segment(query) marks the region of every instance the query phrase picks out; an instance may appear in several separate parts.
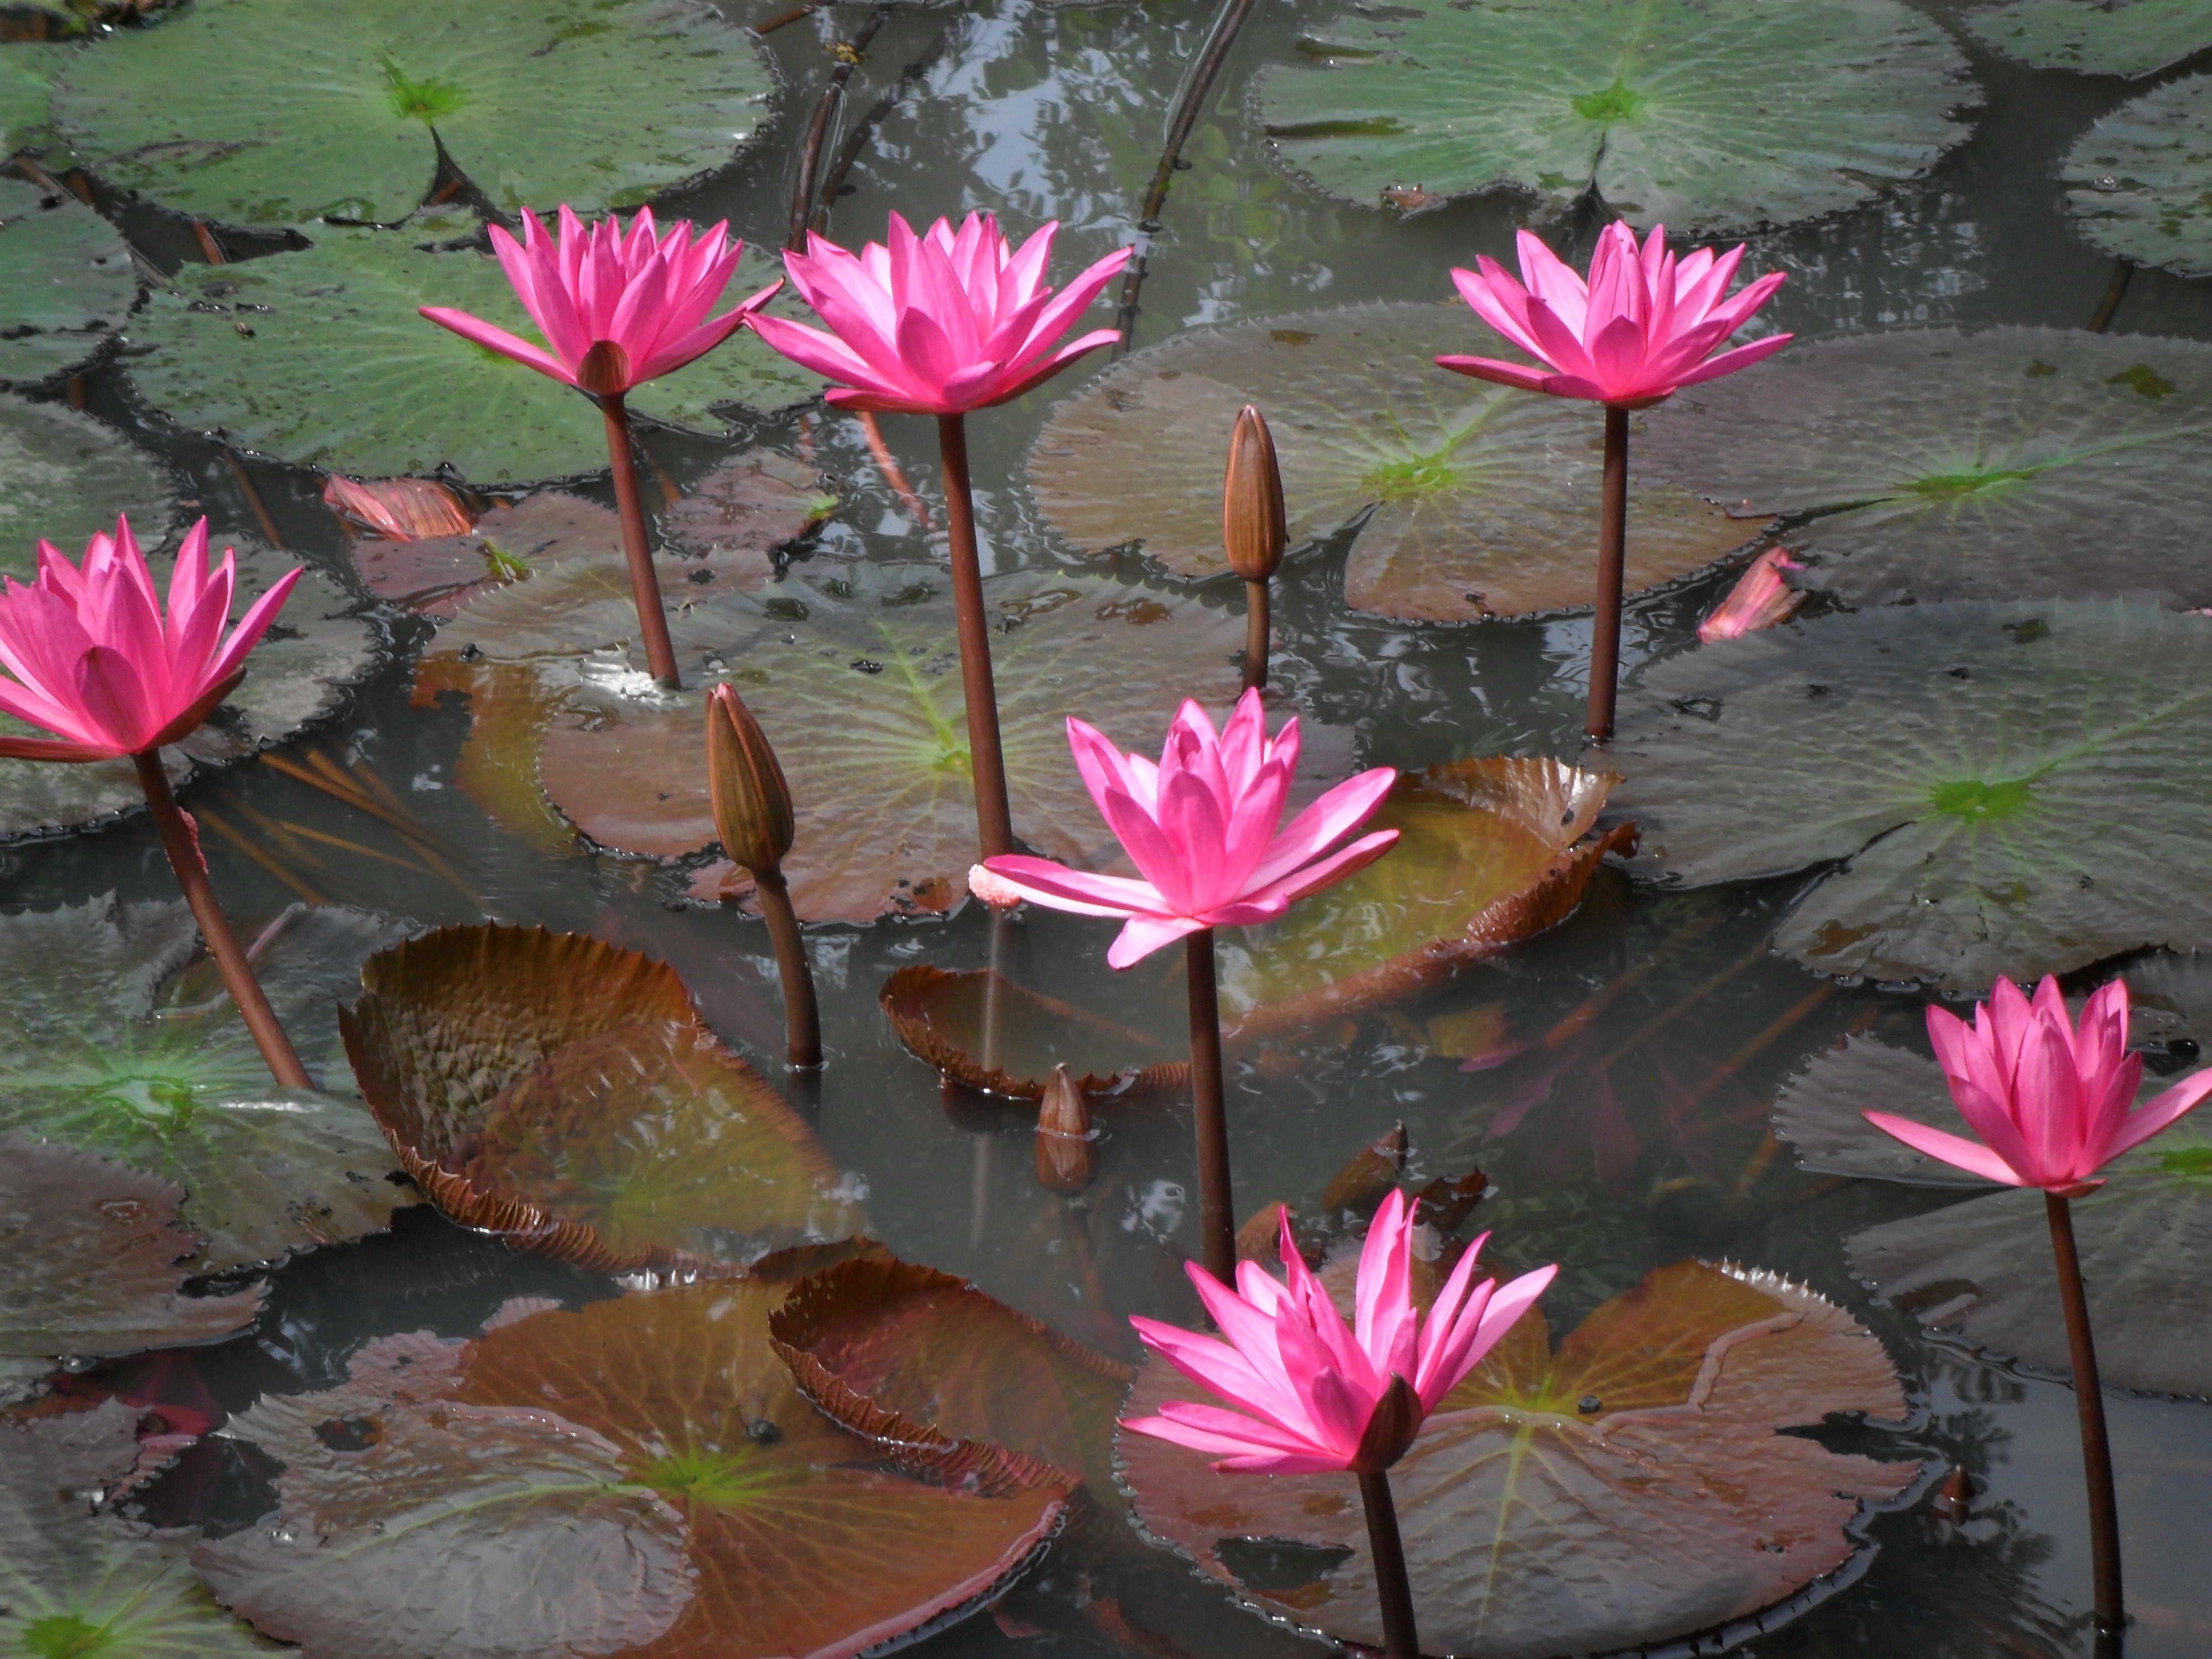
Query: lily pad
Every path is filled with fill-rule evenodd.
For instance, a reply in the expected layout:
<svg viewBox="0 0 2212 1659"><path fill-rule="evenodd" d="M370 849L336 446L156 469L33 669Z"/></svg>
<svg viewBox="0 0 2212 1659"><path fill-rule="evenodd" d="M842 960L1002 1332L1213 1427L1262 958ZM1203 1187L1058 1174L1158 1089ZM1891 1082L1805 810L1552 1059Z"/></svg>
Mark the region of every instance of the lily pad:
<svg viewBox="0 0 2212 1659"><path fill-rule="evenodd" d="M36 1657L99 1655L103 1659L267 1659L279 1651L224 1612L186 1565L191 1536L161 1534L95 1510L95 1498L129 1480L138 1457L137 1409L112 1400L90 1411L45 1415L25 1420L0 1419L0 1650Z"/></svg>
<svg viewBox="0 0 2212 1659"><path fill-rule="evenodd" d="M1786 1430L1816 1425L1836 1413L1902 1419L1906 1407L1896 1375L1879 1342L1841 1309L1772 1273L1687 1261L1660 1269L1594 1311L1553 1353L1541 1312L1532 1310L1431 1418L1391 1475L1425 1645L1433 1651L1519 1659L1644 1647L1719 1627L1782 1602L1857 1554L1861 1508L1897 1498L1920 1466L1842 1455ZM1217 1475L1198 1453L1127 1432L1117 1442L1140 1522L1273 1617L1373 1647L1382 1638L1358 1484L1351 1475ZM1297 1585L1238 1579L1239 1543L1260 1539L1338 1556L1340 1563ZM1157 1361L1139 1372L1125 1416L1149 1414L1167 1400L1208 1397Z"/></svg>
<svg viewBox="0 0 2212 1659"><path fill-rule="evenodd" d="M970 1087L1018 1100L1040 1100L1054 1065L1066 1064L1085 1095L1147 1094L1182 1088L1188 1080L1189 1064L1157 1038L1034 992L991 971L949 972L922 963L896 969L880 992L879 1003L898 1039L915 1055ZM998 1043L993 1063L985 1064L987 1005L998 1001Z"/></svg>
<svg viewBox="0 0 2212 1659"><path fill-rule="evenodd" d="M866 1224L825 1151L784 1099L715 1039L672 968L585 937L494 925L437 929L370 959L361 974L365 994L339 1017L348 1050L371 1108L406 1172L455 1219L599 1270L748 1262L785 1245L843 1237Z"/></svg>
<svg viewBox="0 0 2212 1659"><path fill-rule="evenodd" d="M26 182L0 179L0 381L23 386L43 380L87 362L123 323L137 301L138 279L121 237L106 220L71 196L50 197Z"/></svg>
<svg viewBox="0 0 2212 1659"><path fill-rule="evenodd" d="M1301 1029L1372 1006L1408 1000L1440 985L1460 969L1564 920L1576 909L1606 854L1633 850L1637 830L1628 823L1595 832L1595 822L1618 777L1544 759L1498 758L1452 762L1401 776L1368 828L1398 828L1401 838L1384 860L1302 902L1281 922L1225 937L1222 949L1222 992L1239 1039Z"/></svg>
<svg viewBox="0 0 2212 1659"><path fill-rule="evenodd" d="M592 574L591 599L563 592L562 599L583 603L611 596L615 574L627 580L620 521L613 511L560 491L539 491L514 504L493 507L468 532L398 541L379 538L357 539L351 552L356 572L377 596L418 614L444 619L478 593L534 576L571 561Z"/></svg>
<svg viewBox="0 0 2212 1659"><path fill-rule="evenodd" d="M1253 109L1285 163L1332 194L1377 208L1407 189L1443 198L1509 185L1534 195L1547 214L1565 215L1593 190L1612 211L1640 228L1662 222L1686 234L1794 222L1856 206L1887 185L1923 174L1968 131L1953 112L1979 103L1960 51L1937 24L1894 0L1587 0L1569 8L1492 0L1418 0L1370 18L1353 15L1311 31L1299 46L1316 64L1264 70L1252 91Z"/></svg>
<svg viewBox="0 0 2212 1659"><path fill-rule="evenodd" d="M1979 1189L1981 1195L1929 1212L1857 1231L1844 1241L1854 1273L1931 1328L1957 1330L1971 1343L2063 1375L2071 1368L2041 1192L1998 1188L1911 1151L1865 1121L1862 1110L1881 1109L1963 1136L1971 1134L1932 1059L1858 1038L1844 1048L1820 1055L1786 1087L1775 1110L1776 1133L1796 1148L1801 1166L1814 1171ZM2191 1119L2109 1165L2105 1184L2071 1205L2102 1379L2107 1385L2168 1395L2212 1395L2212 1304L2205 1295L2203 1264L2212 1249L2212 1139ZM2148 1091L2172 1081L2148 1079Z"/></svg>
<svg viewBox="0 0 2212 1659"><path fill-rule="evenodd" d="M185 427L221 433L233 445L293 463L367 476L430 473L447 464L474 483L489 485L605 471L608 463L604 420L584 394L434 326L416 313L425 302L458 307L530 338L533 332L495 259L466 249L441 252L421 243L473 231L474 222L447 215L397 231L314 225L312 248L219 266L185 265L171 289L153 294L129 333L151 354L131 359L131 371L149 402ZM708 411L724 404L780 408L811 398L822 382L774 355L748 330L681 370L640 388L627 400L633 412L719 436L728 428ZM765 256L750 248L727 292L732 304L770 280ZM334 383L348 387L343 399L327 395Z"/></svg>
<svg viewBox="0 0 2212 1659"><path fill-rule="evenodd" d="M52 120L94 173L180 214L236 225L287 227L327 216L385 222L405 216L428 193L442 151L503 212L568 203L582 214L642 200L725 164L754 137L768 112L774 85L756 40L708 7L670 0L492 0L459 9L441 0L368 0L335 10L307 0L209 0L157 28L128 32L70 61L54 92Z"/></svg>
<svg viewBox="0 0 2212 1659"><path fill-rule="evenodd" d="M2170 83L2142 95L2099 120L2074 146L2060 167L2069 210L2091 243L2138 264L2162 266L2188 276L2212 273L2212 141L2205 137L2212 118L2212 75L2199 75Z"/></svg>
<svg viewBox="0 0 2212 1659"><path fill-rule="evenodd" d="M2212 500L2198 458L2212 432L2212 345L2190 341L2045 329L1995 328L1980 331L1917 330L1835 338L1794 349L1741 375L1694 387L1650 413L1647 451L1654 470L1747 515L1785 514L1807 520L1788 536L1811 568L1793 580L1858 605L1911 599L2146 598L2185 608L2212 604L2212 580L2201 557L2201 527Z"/></svg>
<svg viewBox="0 0 2212 1659"><path fill-rule="evenodd" d="M60 54L44 45L27 43L0 43L0 150L11 155L46 130L53 78L60 64Z"/></svg>
<svg viewBox="0 0 2212 1659"><path fill-rule="evenodd" d="M286 1460L276 1520L198 1547L193 1559L225 1602L314 1659L475 1659L639 1651L658 1659L843 1659L971 1607L1017 1572L1057 1524L1072 1478L995 1448L929 1445L919 1427L894 1455L844 1431L801 1395L768 1341L767 1320L784 1286L739 1282L698 1285L531 1315L457 1348L420 1336L372 1343L345 1386L323 1395L265 1400L230 1427Z"/></svg>
<svg viewBox="0 0 2212 1659"><path fill-rule="evenodd" d="M118 514L127 514L143 546L156 545L174 521L176 490L166 470L113 428L63 404L0 398L0 572L26 581L35 575L37 541L47 538L76 558L93 534L112 532ZM5 228L0 228L0 246L4 246Z"/></svg>
<svg viewBox="0 0 2212 1659"><path fill-rule="evenodd" d="M185 1188L181 1224L206 1240L191 1268L205 1273L382 1231L394 1209L416 1200L389 1179L394 1166L370 1116L356 1100L276 1090L227 995L185 970L198 949L196 928L183 902L123 905L112 895L77 906L0 918L0 1004L9 1010L12 1040L0 1050L0 1133L29 1134L122 1161ZM337 993L371 951L404 934L412 924L356 910L298 906L263 933L252 954L258 977L307 1066L333 1091L351 1093L331 1012Z"/></svg>
<svg viewBox="0 0 2212 1659"><path fill-rule="evenodd" d="M0 1255L9 1265L0 1285L0 1402L10 1393L10 1378L25 1379L53 1370L64 1359L112 1356L218 1341L253 1322L264 1293L258 1285L223 1296L180 1296L185 1261L198 1254L198 1241L174 1224L180 1187L69 1146L0 1137Z"/></svg>
<svg viewBox="0 0 2212 1659"><path fill-rule="evenodd" d="M2010 0L2006 3L1972 13L1965 21L1970 32L1985 45L2008 58L2034 67L2138 79L2212 47L2212 21L2197 0Z"/></svg>
<svg viewBox="0 0 2212 1659"><path fill-rule="evenodd" d="M1960 601L1838 614L1703 647L1648 672L1610 755L1628 775L1614 802L1641 825L1645 866L1692 886L1829 867L1780 925L1775 947L1818 971L1981 992L2001 973L2024 981L2153 945L2192 951L2212 939L2212 855L2202 832L2203 781L2194 759L2212 739L2212 619L2126 602L2003 605Z"/></svg>
<svg viewBox="0 0 2212 1659"><path fill-rule="evenodd" d="M1291 541L1321 541L1359 523L1346 568L1346 601L1357 610L1409 620L1456 621L1585 608L1594 603L1603 422L1589 406L1491 385L1435 368L1437 354L1509 350L1463 306L1390 304L1348 307L1188 333L1124 359L1054 411L1029 459L1030 483L1053 527L1085 553L1134 546L1175 576L1203 580L1228 570L1221 540L1222 465L1237 411L1249 401L1266 411L1279 455ZM1633 592L1702 569L1761 534L1764 525L1735 521L1679 489L1639 483L1632 498L1626 583Z"/></svg>

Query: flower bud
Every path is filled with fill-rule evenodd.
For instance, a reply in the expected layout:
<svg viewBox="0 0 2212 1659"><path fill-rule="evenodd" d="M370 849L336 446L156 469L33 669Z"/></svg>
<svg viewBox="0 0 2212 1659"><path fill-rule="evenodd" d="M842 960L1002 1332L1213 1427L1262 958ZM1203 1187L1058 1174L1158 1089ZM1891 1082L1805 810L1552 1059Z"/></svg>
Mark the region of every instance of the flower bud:
<svg viewBox="0 0 2212 1659"><path fill-rule="evenodd" d="M1036 1152L1036 1166L1038 1182L1049 1190L1073 1195L1089 1187L1096 1174L1094 1138L1087 1103L1064 1063L1055 1066L1046 1085L1041 1105Z"/></svg>
<svg viewBox="0 0 2212 1659"><path fill-rule="evenodd" d="M1227 561L1237 574L1249 581L1267 581L1277 570L1287 544L1286 520L1280 474L1269 428L1256 407L1248 404L1239 412L1231 437L1224 490L1223 527Z"/></svg>
<svg viewBox="0 0 2212 1659"><path fill-rule="evenodd" d="M713 817L726 854L732 862L756 874L776 869L793 842L794 822L788 786L769 740L733 687L721 683L708 692L706 719L708 775Z"/></svg>

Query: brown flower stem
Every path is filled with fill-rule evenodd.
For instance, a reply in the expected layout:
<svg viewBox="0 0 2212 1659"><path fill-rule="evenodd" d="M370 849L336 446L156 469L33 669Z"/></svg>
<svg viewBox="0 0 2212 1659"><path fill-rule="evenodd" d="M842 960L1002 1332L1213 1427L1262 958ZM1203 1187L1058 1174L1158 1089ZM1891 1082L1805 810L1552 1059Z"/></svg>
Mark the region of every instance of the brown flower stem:
<svg viewBox="0 0 2212 1659"><path fill-rule="evenodd" d="M1015 852L981 583L963 416L954 414L938 416L962 673L981 850L985 859Z"/></svg>
<svg viewBox="0 0 2212 1659"><path fill-rule="evenodd" d="M2107 332L2129 289L2134 269L2133 263L2124 255L2118 258L2106 289L2087 326L2090 332L2102 333Z"/></svg>
<svg viewBox="0 0 2212 1659"><path fill-rule="evenodd" d="M1227 1137L1213 933L1209 927L1187 936L1187 956L1194 1122L1201 1204L1202 1266L1218 1280L1233 1285L1236 1268L1235 1218Z"/></svg>
<svg viewBox="0 0 2212 1659"><path fill-rule="evenodd" d="M278 1085L286 1088L311 1091L314 1086L266 999L216 900L194 829L175 800L157 750L145 750L132 757L165 851L194 916L200 933L249 1031Z"/></svg>
<svg viewBox="0 0 2212 1659"><path fill-rule="evenodd" d="M1247 638L1244 650L1243 685L1247 690L1265 690L1267 682L1269 662L1271 623L1269 585L1264 580L1248 580L1245 584L1248 600Z"/></svg>
<svg viewBox="0 0 2212 1659"><path fill-rule="evenodd" d="M2045 1202L2069 1347L2079 1415L2091 1524L2094 1590L2094 1620L2100 1632L2118 1633L2125 1625L2122 1589L2122 1565L2113 1473L2100 1376L2068 1199L2045 1191Z"/></svg>
<svg viewBox="0 0 2212 1659"><path fill-rule="evenodd" d="M1628 411L1607 406L1596 602L1592 646L1587 735L1593 743L1606 744L1613 735L1620 653L1620 644L1625 565L1625 536L1627 499Z"/></svg>
<svg viewBox="0 0 2212 1659"><path fill-rule="evenodd" d="M819 1023L815 989L799 926L791 902L787 882L779 867L753 872L759 907L768 925L778 966L785 1004L787 1063L799 1070L817 1067L823 1063Z"/></svg>
<svg viewBox="0 0 2212 1659"><path fill-rule="evenodd" d="M1012 936L1012 921L1007 913L993 908L988 915L988 941L981 1028L981 1061L985 1073L997 1072L1001 1063L1006 1016L1004 991L1010 981L1013 942Z"/></svg>
<svg viewBox="0 0 2212 1659"><path fill-rule="evenodd" d="M1420 1651L1408 1574L1387 1470L1358 1474L1375 1571L1388 1659L1419 1659Z"/></svg>
<svg viewBox="0 0 2212 1659"><path fill-rule="evenodd" d="M681 690L680 678L653 563L623 395L619 392L602 394L599 399L605 420L613 479L634 598L650 674L660 685L670 690Z"/></svg>

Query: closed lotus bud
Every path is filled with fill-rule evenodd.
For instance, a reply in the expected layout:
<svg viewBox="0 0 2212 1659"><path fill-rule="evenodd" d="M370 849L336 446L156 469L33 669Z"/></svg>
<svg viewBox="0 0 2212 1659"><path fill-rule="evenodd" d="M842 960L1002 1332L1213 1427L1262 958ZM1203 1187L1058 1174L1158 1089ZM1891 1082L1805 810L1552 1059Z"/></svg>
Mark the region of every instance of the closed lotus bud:
<svg viewBox="0 0 2212 1659"><path fill-rule="evenodd" d="M1287 544L1286 518L1280 474L1269 428L1257 408L1248 404L1238 414L1231 438L1224 490L1224 540L1228 562L1237 575L1249 581L1267 581L1278 568Z"/></svg>
<svg viewBox="0 0 2212 1659"><path fill-rule="evenodd" d="M1045 1088L1040 1109L1036 1153L1036 1168L1039 1182L1050 1190L1071 1195L1084 1191L1096 1176L1095 1142L1087 1103L1065 1064L1055 1065Z"/></svg>
<svg viewBox="0 0 2212 1659"><path fill-rule="evenodd" d="M775 870L793 843L794 823L788 785L766 736L733 688L726 684L715 685L708 694L706 719L708 774L713 815L725 852L732 862L755 873Z"/></svg>

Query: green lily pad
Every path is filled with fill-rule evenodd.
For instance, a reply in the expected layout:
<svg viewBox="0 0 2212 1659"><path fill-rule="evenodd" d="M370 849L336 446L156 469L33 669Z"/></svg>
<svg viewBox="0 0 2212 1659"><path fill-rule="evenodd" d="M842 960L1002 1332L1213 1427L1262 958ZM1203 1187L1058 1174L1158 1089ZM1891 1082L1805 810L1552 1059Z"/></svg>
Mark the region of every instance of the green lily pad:
<svg viewBox="0 0 2212 1659"><path fill-rule="evenodd" d="M0 43L0 150L11 155L46 131L54 76L62 62L58 52L37 43Z"/></svg>
<svg viewBox="0 0 2212 1659"><path fill-rule="evenodd" d="M866 1224L825 1150L781 1096L715 1039L672 968L585 937L490 925L438 929L373 957L362 971L364 996L338 1016L349 1052L371 1109L408 1174L454 1219L592 1267L616 1271L753 1261L775 1249L848 1237Z"/></svg>
<svg viewBox="0 0 2212 1659"><path fill-rule="evenodd" d="M1283 921L1267 927L1237 930L1221 944L1221 991L1238 1038L1305 1028L1372 1006L1409 1000L1443 983L1459 969L1571 915L1607 854L1632 850L1637 835L1632 824L1591 833L1617 774L1589 772L1551 760L1500 757L1449 763L1401 777L1366 829L1396 828L1401 838L1382 860L1298 903Z"/></svg>
<svg viewBox="0 0 2212 1659"><path fill-rule="evenodd" d="M1981 1195L1920 1215L1861 1230L1844 1240L1854 1273L1930 1328L1956 1330L1972 1343L2046 1370L2066 1374L2071 1368L2042 1192L1999 1188L1911 1151L1867 1122L1861 1113L1877 1109L1972 1139L1934 1060L1861 1038L1820 1056L1790 1083L1776 1105L1776 1132L1796 1149L1801 1167L1818 1172L1978 1188ZM2191 1118L2107 1166L2104 1185L2071 1204L2102 1379L2107 1385L2175 1395L2212 1395L2212 1297L2207 1296L2202 1267L2212 1248L2212 1138ZM2144 1091L2153 1094L2175 1079L2151 1078Z"/></svg>
<svg viewBox="0 0 2212 1659"><path fill-rule="evenodd" d="M94 1410L0 1421L0 1650L40 1659L266 1659L280 1651L224 1612L186 1565L191 1536L159 1534L95 1510L88 1495L112 1492L131 1476L139 1455L137 1409L111 1400Z"/></svg>
<svg viewBox="0 0 2212 1659"><path fill-rule="evenodd" d="M2212 619L2126 602L2009 605L1955 601L1831 616L1701 648L1649 671L1609 756L1628 775L1613 800L1640 824L1646 866L1693 886L1833 866L1803 894L1776 933L1775 947L1818 971L1981 992L2001 973L2025 981L2154 945L2189 951L2212 942L2212 850L2203 835L2201 755L2212 738Z"/></svg>
<svg viewBox="0 0 2212 1659"><path fill-rule="evenodd" d="M137 276L120 236L106 220L71 196L52 198L26 182L0 179L0 381L25 386L47 379L86 362L122 325L137 299Z"/></svg>
<svg viewBox="0 0 2212 1659"><path fill-rule="evenodd" d="M404 217L428 193L441 149L503 211L569 204L583 214L641 201L725 164L754 137L769 109L774 85L756 40L708 6L663 0L492 0L459 9L441 0L368 0L335 10L307 0L209 0L157 28L128 32L71 59L55 89L52 120L95 173L181 214L228 224L285 227L326 216L385 222Z"/></svg>
<svg viewBox="0 0 2212 1659"><path fill-rule="evenodd" d="M293 907L262 933L252 950L258 978L312 1074L323 1078L331 1095L278 1091L226 994L186 969L198 948L196 928L182 901L126 906L110 896L80 906L0 918L0 1000L10 1012L15 1036L0 1053L0 1133L30 1134L123 1161L185 1188L181 1224L205 1239L192 1270L214 1273L383 1230L393 1209L416 1200L389 1179L395 1168L371 1117L356 1100L337 1043L331 1004L368 953L405 934L411 924L337 907Z"/></svg>
<svg viewBox="0 0 2212 1659"><path fill-rule="evenodd" d="M1777 1605L1857 1554L1861 1508L1897 1498L1920 1466L1838 1455L1784 1429L1818 1425L1832 1413L1904 1418L1904 1394L1881 1345L1841 1309L1771 1273L1686 1261L1659 1269L1594 1311L1553 1353L1543 1315L1533 1309L1432 1415L1391 1475L1424 1644L1431 1651L1519 1659L1638 1648L1714 1629ZM1203 1455L1126 1431L1116 1443L1140 1522L1273 1618L1376 1648L1382 1634L1355 1477L1214 1474ZM1244 1540L1292 1543L1331 1565L1298 1584L1239 1577ZM1157 1360L1140 1370L1124 1417L1151 1414L1165 1401L1211 1398Z"/></svg>
<svg viewBox="0 0 2212 1659"><path fill-rule="evenodd" d="M1440 353L1510 353L1463 304L1354 306L1188 333L1124 359L1054 411L1029 460L1030 483L1053 527L1085 553L1133 546L1174 575L1198 580L1224 574L1220 503L1226 446L1237 410L1249 401L1265 411L1279 452L1292 542L1325 539L1364 519L1346 565L1346 601L1355 609L1408 620L1457 621L1589 607L1594 602L1603 421L1592 407L1451 374L1430 361ZM1677 488L1641 485L1632 496L1626 584L1634 592L1703 569L1760 534L1763 525L1735 521Z"/></svg>
<svg viewBox="0 0 2212 1659"><path fill-rule="evenodd" d="M36 543L46 538L77 559L93 534L112 532L118 514L127 514L143 547L158 545L177 516L176 489L166 470L114 428L65 405L0 397L0 572L26 581L36 574ZM0 246L4 246L5 228L0 228Z"/></svg>
<svg viewBox="0 0 2212 1659"><path fill-rule="evenodd" d="M2212 431L2212 344L2050 329L1996 328L1968 333L1946 328L1846 337L1796 348L1742 374L1695 387L1650 414L1647 451L1654 470L1743 514L1803 516L1788 539L1810 568L1794 580L1856 606L1913 599L2148 598L2183 608L2212 604L2212 580L2199 554L2212 489L2197 461Z"/></svg>
<svg viewBox="0 0 2212 1659"><path fill-rule="evenodd" d="M72 1147L0 1136L0 1256L9 1267L0 1284L0 1403L7 1400L11 1382L52 1371L63 1360L107 1357L221 1340L254 1321L264 1293L258 1285L222 1296L183 1297L184 1262L198 1254L198 1241L174 1224L180 1187Z"/></svg>
<svg viewBox="0 0 2212 1659"><path fill-rule="evenodd" d="M474 223L447 214L397 231L314 225L312 248L219 266L184 266L173 289L153 294L129 331L151 355L131 359L131 371L149 402L188 428L218 432L234 445L294 463L368 477L430 472L447 464L473 483L492 486L606 471L605 422L585 394L464 340L416 314L422 304L455 306L529 338L533 332L496 260L469 250L438 252L418 244L471 231ZM627 401L635 413L720 436L727 428L708 411L725 404L775 409L809 399L822 385L744 331L676 374L639 388ZM772 279L765 256L750 248L726 295L732 305ZM333 383L349 388L343 399L327 395Z"/></svg>
<svg viewBox="0 0 2212 1659"><path fill-rule="evenodd" d="M1313 64L1265 70L1252 91L1253 109L1285 163L1333 195L1379 208L1393 189L1448 198L1508 185L1534 194L1547 214L1565 214L1593 189L1613 212L1641 228L1661 222L1684 234L1796 222L1856 206L1888 185L1920 175L1967 133L1953 112L1979 103L1962 54L1941 27L1896 0L1586 0L1570 8L1494 0L1421 0L1369 18L1352 15L1312 31L1299 44Z"/></svg>
<svg viewBox="0 0 2212 1659"><path fill-rule="evenodd" d="M2101 118L2074 146L2060 167L2068 209L2088 241L2120 258L2194 276L2212 275L2212 75L2199 75L2170 83L2144 94Z"/></svg>
<svg viewBox="0 0 2212 1659"><path fill-rule="evenodd" d="M2197 0L2009 0L2007 3L1973 12L1965 21L1972 34L2007 58L2036 67L2139 79L2212 47L2212 19Z"/></svg>
<svg viewBox="0 0 2212 1659"><path fill-rule="evenodd" d="M301 1644L306 1659L537 1658L641 1650L662 1659L846 1658L972 1606L1020 1569L1058 1522L1073 1478L994 1447L930 1444L919 1427L891 1452L844 1431L801 1395L769 1343L767 1322L785 1286L750 1282L696 1285L532 1315L456 1347L419 1334L370 1344L342 1387L320 1395L266 1399L230 1426L285 1461L276 1520L198 1547L193 1560L222 1600L269 1634Z"/></svg>

